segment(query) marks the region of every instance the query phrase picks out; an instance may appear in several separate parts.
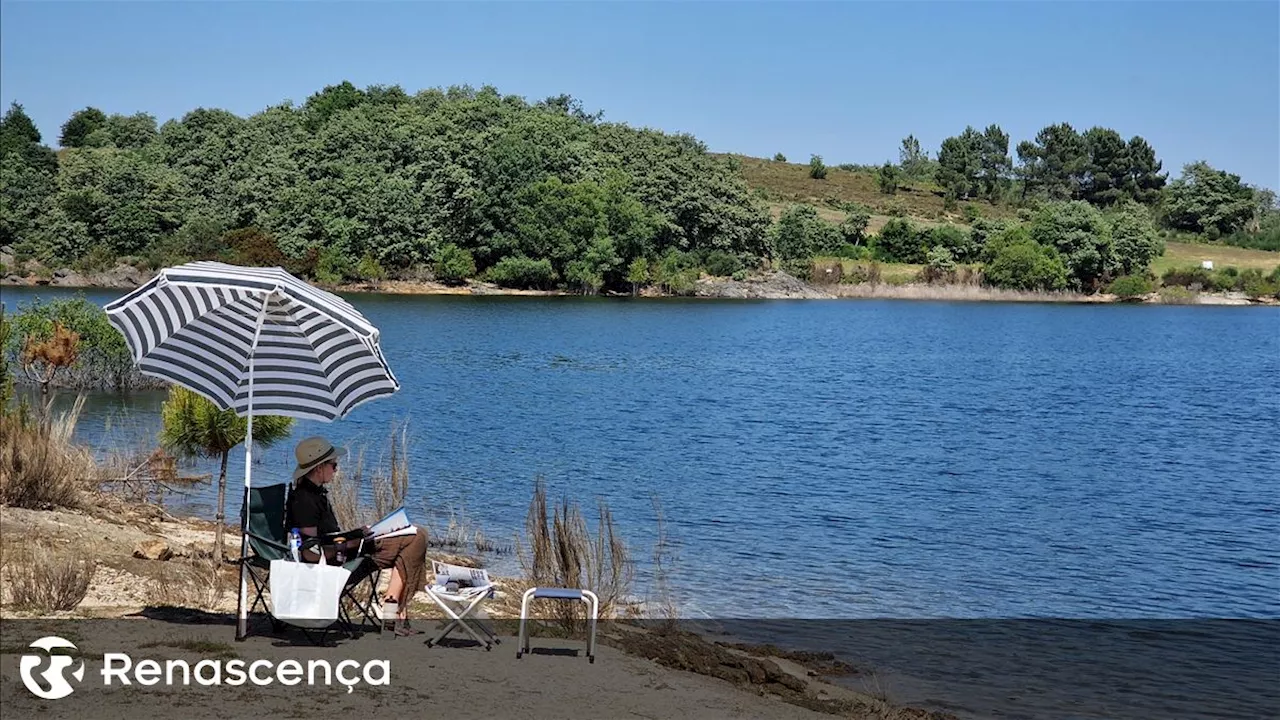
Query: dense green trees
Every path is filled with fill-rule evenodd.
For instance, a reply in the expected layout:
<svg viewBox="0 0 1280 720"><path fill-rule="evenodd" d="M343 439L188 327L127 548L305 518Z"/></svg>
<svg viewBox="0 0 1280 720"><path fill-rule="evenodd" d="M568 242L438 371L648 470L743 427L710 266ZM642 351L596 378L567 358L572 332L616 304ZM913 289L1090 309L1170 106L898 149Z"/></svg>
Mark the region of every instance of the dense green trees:
<svg viewBox="0 0 1280 720"><path fill-rule="evenodd" d="M1009 136L993 123L980 133L970 125L961 135L944 140L938 155L937 181L952 199L966 199L980 195L993 203L998 200L1006 185L1010 170L1009 147Z"/></svg>
<svg viewBox="0 0 1280 720"><path fill-rule="evenodd" d="M244 119L222 110L201 108L157 128L152 115L107 115L91 107L76 112L62 128L63 158L48 164L40 159L39 134L16 104L5 117L0 241L14 244L22 255L61 265L84 259L92 247L111 257L142 257L162 265L200 257L277 261L306 274L362 275L361 269L395 273L417 266L440 268L451 281L470 267L473 277L508 257L550 261L556 282L592 291L605 287L626 288L628 265L640 256L656 263L668 250L725 252L752 266L767 256L768 213L737 173L693 138L603 122L566 95L532 104L489 88L430 89L411 96L397 87L359 88L345 82L319 91L299 107L281 104ZM251 231L258 240L222 236L231 230Z"/></svg>
<svg viewBox="0 0 1280 720"><path fill-rule="evenodd" d="M1123 275L1140 275L1164 249L1152 218L1173 229L1251 246L1280 248L1280 213L1273 193L1245 185L1234 175L1194 162L1171 184L1151 144L1100 126L1080 132L1066 122L1050 125L1016 146L1017 166L1010 157L1010 136L994 124L944 139L934 160L913 135L902 140L898 161L875 168L839 166L850 172L871 172L884 194L942 193L948 214L963 208L968 229L946 223L929 230L897 217L868 241L869 210L827 197L848 219L831 223L809 204L789 207L772 223L765 202L748 188L735 161L712 156L696 138L608 123L565 94L533 103L486 88L455 87L408 94L399 87L358 87L348 82L321 89L299 106L287 102L246 117L202 107L161 125L149 114L118 115L87 107L73 113L61 129L59 154L44 145L36 127L15 102L0 120L0 244L13 245L19 258L98 269L118 260L158 267L205 257L258 265L279 265L323 283L430 272L446 283L482 277L510 287L632 291L647 283L686 292L700 270L726 276L770 263L802 274L815 254L915 263L994 263L1002 249L1001 271L1018 287L1058 287L1056 269L1062 267L1062 286L1093 290ZM982 219L982 202L1016 205L1027 225L1017 243L1005 242L1011 224ZM808 177L822 181L829 172L820 155L811 156ZM895 197L879 209L883 214L904 215L906 204Z"/></svg>
<svg viewBox="0 0 1280 720"><path fill-rule="evenodd" d="M1079 134L1068 122L1044 127L1033 141L1025 141L1016 146L1020 164L1018 175L1023 184L1022 197L1037 196L1047 200L1083 200L1097 206L1107 207L1128 199L1149 205L1158 200L1167 177L1152 147L1139 135L1126 141L1114 130L1097 126Z"/></svg>
<svg viewBox="0 0 1280 720"><path fill-rule="evenodd" d="M1182 176L1170 184L1165 211L1168 223L1175 229L1206 234L1213 238L1240 230L1258 215L1258 202L1252 189L1242 183L1239 176L1214 169L1204 162L1197 162L1186 165Z"/></svg>

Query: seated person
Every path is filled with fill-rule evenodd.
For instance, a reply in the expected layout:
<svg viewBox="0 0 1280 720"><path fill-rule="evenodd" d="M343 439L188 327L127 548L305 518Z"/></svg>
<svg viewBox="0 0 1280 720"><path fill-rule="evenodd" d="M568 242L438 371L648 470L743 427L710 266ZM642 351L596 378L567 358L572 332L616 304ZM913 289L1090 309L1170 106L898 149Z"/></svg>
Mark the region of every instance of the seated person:
<svg viewBox="0 0 1280 720"><path fill-rule="evenodd" d="M286 511L286 528L298 528L303 537L334 536L342 533L329 499L326 485L333 481L337 468L339 451L322 437L311 437L300 442L295 449L297 464L294 473L294 486L289 496ZM402 621L400 635L420 634L407 625L408 605L417 591L425 586L427 535L425 529L418 527L415 534L377 539L363 538L364 551L379 568L393 570L384 600L398 602L398 619ZM341 548L348 557L353 557L360 551L362 536L370 532L367 526L352 532L358 537L346 541ZM339 546L327 542L324 546L326 562L332 562ZM311 548L301 554L306 562L319 562L319 554Z"/></svg>

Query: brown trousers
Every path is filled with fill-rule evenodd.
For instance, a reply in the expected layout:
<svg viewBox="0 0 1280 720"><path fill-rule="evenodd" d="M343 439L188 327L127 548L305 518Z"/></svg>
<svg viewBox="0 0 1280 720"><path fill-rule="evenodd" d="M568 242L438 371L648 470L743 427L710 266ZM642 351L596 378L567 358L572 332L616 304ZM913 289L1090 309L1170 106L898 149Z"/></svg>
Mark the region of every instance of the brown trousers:
<svg viewBox="0 0 1280 720"><path fill-rule="evenodd" d="M394 566L399 572L404 581L406 590L403 599L406 603L411 601L415 593L426 588L426 566L427 534L424 528L418 527L415 534L381 539L377 541L376 550L371 556L377 566L383 570Z"/></svg>

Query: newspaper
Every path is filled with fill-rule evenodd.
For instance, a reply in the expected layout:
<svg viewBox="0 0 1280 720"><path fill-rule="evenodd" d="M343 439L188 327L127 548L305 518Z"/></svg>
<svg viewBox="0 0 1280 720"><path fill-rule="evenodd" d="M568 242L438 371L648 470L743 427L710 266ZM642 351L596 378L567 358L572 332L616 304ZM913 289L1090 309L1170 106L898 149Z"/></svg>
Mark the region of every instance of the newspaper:
<svg viewBox="0 0 1280 720"><path fill-rule="evenodd" d="M442 587L451 582L457 583L459 589L478 587L485 587L491 584L486 570L482 569L453 565L433 560L432 567L435 578L435 585Z"/></svg>

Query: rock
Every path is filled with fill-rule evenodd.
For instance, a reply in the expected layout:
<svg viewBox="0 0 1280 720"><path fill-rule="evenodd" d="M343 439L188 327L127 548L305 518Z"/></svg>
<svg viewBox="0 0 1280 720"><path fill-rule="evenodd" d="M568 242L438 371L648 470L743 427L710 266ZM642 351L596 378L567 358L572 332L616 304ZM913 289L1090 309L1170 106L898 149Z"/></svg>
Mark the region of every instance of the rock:
<svg viewBox="0 0 1280 720"><path fill-rule="evenodd" d="M174 555L168 544L164 541L159 539L143 540L137 544L132 554L136 558L151 560L158 560L162 561L171 559Z"/></svg>
<svg viewBox="0 0 1280 720"><path fill-rule="evenodd" d="M6 284L13 285L25 285L26 283L25 278L15 273L9 273L4 276L2 283Z"/></svg>
<svg viewBox="0 0 1280 720"><path fill-rule="evenodd" d="M72 270L66 269L62 269L54 273L53 285L69 287L89 287L93 285L89 279Z"/></svg>
<svg viewBox="0 0 1280 720"><path fill-rule="evenodd" d="M132 266L121 264L111 270L96 274L93 279L95 285L103 287L116 288L133 288L141 285L148 279L144 274Z"/></svg>
<svg viewBox="0 0 1280 720"><path fill-rule="evenodd" d="M783 272L775 272L741 281L714 278L700 279L694 294L700 297L756 299L828 299L835 296Z"/></svg>

